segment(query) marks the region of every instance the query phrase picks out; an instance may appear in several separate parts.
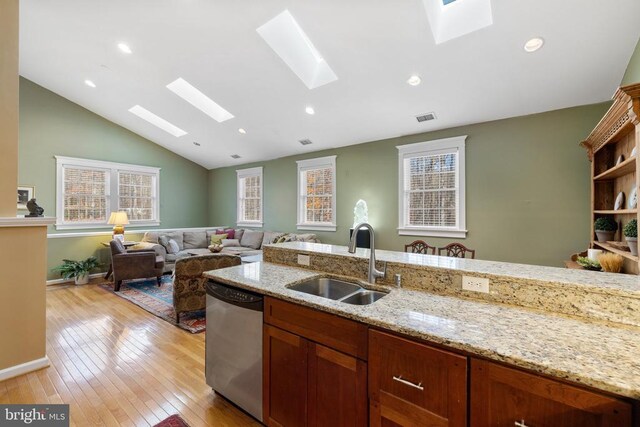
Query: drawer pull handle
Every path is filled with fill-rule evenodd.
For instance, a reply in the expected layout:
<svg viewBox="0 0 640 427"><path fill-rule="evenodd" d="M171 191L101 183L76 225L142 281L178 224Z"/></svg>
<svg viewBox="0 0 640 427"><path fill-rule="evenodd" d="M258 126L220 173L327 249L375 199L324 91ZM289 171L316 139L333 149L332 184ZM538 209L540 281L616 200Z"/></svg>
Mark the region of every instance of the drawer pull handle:
<svg viewBox="0 0 640 427"><path fill-rule="evenodd" d="M514 425L517 427L528 427L525 423L525 421L523 420L519 421L521 422L515 421Z"/></svg>
<svg viewBox="0 0 640 427"><path fill-rule="evenodd" d="M422 386L422 382L416 384L410 381L403 379L402 376L393 376L393 380L401 383L408 386L418 389L422 391L424 390L424 387Z"/></svg>

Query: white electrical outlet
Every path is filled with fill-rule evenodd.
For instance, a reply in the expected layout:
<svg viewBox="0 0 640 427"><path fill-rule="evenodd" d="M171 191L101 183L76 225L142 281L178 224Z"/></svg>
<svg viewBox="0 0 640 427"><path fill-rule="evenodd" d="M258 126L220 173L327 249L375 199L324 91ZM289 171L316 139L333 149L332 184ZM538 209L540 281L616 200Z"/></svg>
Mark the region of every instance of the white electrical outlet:
<svg viewBox="0 0 640 427"><path fill-rule="evenodd" d="M465 290L484 293L489 293L489 278L482 278L462 275L462 289Z"/></svg>
<svg viewBox="0 0 640 427"><path fill-rule="evenodd" d="M311 256L307 255L298 254L298 263L299 265L310 266L310 257Z"/></svg>

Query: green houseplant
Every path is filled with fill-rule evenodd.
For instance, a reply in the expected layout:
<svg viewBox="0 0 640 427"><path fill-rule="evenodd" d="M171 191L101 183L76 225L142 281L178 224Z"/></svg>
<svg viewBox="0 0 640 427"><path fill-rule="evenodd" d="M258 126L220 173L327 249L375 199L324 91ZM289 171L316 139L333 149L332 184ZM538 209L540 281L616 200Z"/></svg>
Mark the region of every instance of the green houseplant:
<svg viewBox="0 0 640 427"><path fill-rule="evenodd" d="M597 218L594 224L595 231L597 238L598 242L604 242L613 240L615 233L618 229L618 225L616 221L610 216L603 217Z"/></svg>
<svg viewBox="0 0 640 427"><path fill-rule="evenodd" d="M69 279L74 278L77 285L88 283L88 280L90 271L100 266L100 264L96 257L92 256L84 260L79 261L63 259L63 264L53 268L53 271L59 271L63 279Z"/></svg>
<svg viewBox="0 0 640 427"><path fill-rule="evenodd" d="M632 255L637 256L638 254L637 231L637 220L633 219L627 223L624 227L623 231L628 244Z"/></svg>

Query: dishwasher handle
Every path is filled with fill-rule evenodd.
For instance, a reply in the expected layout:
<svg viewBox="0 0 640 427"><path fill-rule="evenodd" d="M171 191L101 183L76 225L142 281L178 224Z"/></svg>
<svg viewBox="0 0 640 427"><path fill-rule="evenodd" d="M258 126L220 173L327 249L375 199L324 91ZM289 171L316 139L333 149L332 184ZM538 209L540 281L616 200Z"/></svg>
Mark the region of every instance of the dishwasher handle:
<svg viewBox="0 0 640 427"><path fill-rule="evenodd" d="M229 304L255 311L263 312L263 295L258 294L230 286L210 280L206 284L206 291L208 295Z"/></svg>

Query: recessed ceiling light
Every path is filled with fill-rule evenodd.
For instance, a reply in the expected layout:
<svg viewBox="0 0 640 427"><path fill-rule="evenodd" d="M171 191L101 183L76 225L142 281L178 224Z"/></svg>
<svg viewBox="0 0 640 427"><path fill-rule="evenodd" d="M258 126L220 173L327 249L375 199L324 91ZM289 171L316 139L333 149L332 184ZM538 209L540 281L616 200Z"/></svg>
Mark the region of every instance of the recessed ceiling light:
<svg viewBox="0 0 640 427"><path fill-rule="evenodd" d="M96 84L92 81L87 79L83 82L88 86L92 88L96 88Z"/></svg>
<svg viewBox="0 0 640 427"><path fill-rule="evenodd" d="M536 51L540 49L544 44L544 39L540 37L534 37L526 42L524 46L524 50L529 53L535 52Z"/></svg>
<svg viewBox="0 0 640 427"><path fill-rule="evenodd" d="M123 52L127 54L131 54L132 52L131 48L126 44L124 43L119 43L118 46L119 49Z"/></svg>
<svg viewBox="0 0 640 427"><path fill-rule="evenodd" d="M241 158L241 156L237 154L234 154L230 156L232 157L230 158L237 159Z"/></svg>
<svg viewBox="0 0 640 427"><path fill-rule="evenodd" d="M304 83L310 90L339 79L306 34L288 10L285 10L255 30L285 63Z"/></svg>
<svg viewBox="0 0 640 427"><path fill-rule="evenodd" d="M416 86L420 84L421 82L421 78L417 75L412 75L407 81L408 84L412 86Z"/></svg>
<svg viewBox="0 0 640 427"><path fill-rule="evenodd" d="M192 143L196 146L201 146L201 144L195 141Z"/></svg>
<svg viewBox="0 0 640 427"><path fill-rule="evenodd" d="M239 127L238 132L242 134L246 134L246 130L242 128L240 128Z"/></svg>
<svg viewBox="0 0 640 427"><path fill-rule="evenodd" d="M233 115L204 94L185 80L181 78L179 78L166 86L167 88L218 122L223 122L235 117Z"/></svg>
<svg viewBox="0 0 640 427"><path fill-rule="evenodd" d="M139 105L134 105L136 106L130 108L129 111L130 112L145 120L154 125L176 137L179 137L187 134L187 132L181 129L160 117L149 111Z"/></svg>
<svg viewBox="0 0 640 427"><path fill-rule="evenodd" d="M314 115L315 113L315 111L313 107L309 106L308 105L305 109L305 112L310 115Z"/></svg>
<svg viewBox="0 0 640 427"><path fill-rule="evenodd" d="M309 139L301 139L303 140L299 140L299 143L304 146L307 145L313 144L311 143L313 142Z"/></svg>

